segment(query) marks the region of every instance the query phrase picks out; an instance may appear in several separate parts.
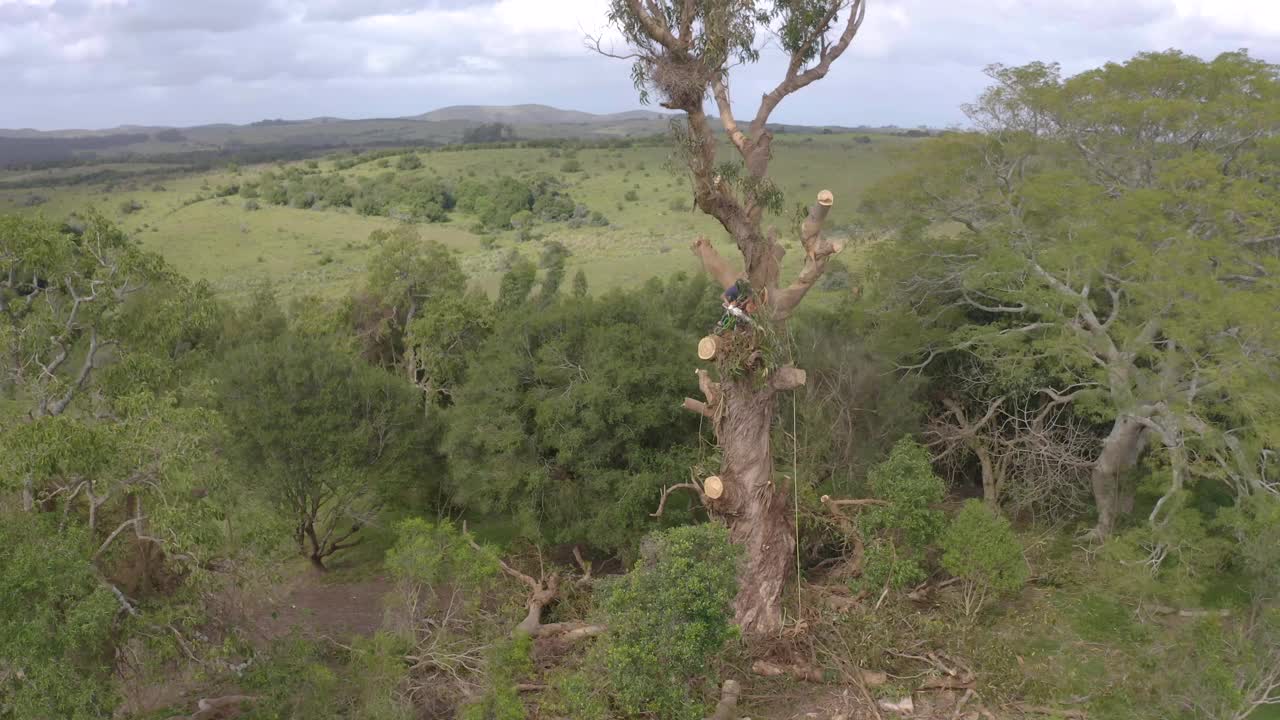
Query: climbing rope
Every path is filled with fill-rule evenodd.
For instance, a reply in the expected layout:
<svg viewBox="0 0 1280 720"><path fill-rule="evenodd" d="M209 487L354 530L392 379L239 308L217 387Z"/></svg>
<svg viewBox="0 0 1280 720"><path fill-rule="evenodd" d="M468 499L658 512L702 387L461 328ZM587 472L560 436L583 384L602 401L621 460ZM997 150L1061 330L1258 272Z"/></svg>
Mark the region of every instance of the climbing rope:
<svg viewBox="0 0 1280 720"><path fill-rule="evenodd" d="M801 592L801 554L799 538L799 506L798 443L797 402L796 396L798 389L791 392L792 406L792 421L791 432L793 443L793 470L792 481L793 485L794 541L796 557L796 574L797 616L799 620L803 620L803 604ZM794 334L792 328L788 324L788 351L789 363L794 367Z"/></svg>

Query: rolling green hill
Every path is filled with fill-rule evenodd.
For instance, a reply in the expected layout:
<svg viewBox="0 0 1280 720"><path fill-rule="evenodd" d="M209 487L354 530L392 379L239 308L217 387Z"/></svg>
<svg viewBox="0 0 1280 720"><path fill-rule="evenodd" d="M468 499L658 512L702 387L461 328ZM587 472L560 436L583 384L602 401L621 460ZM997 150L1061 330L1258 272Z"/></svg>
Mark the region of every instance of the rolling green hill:
<svg viewBox="0 0 1280 720"><path fill-rule="evenodd" d="M608 218L605 228L551 221L533 226L525 243L511 229L477 235L474 215L454 210L447 222L416 224L421 237L444 243L458 253L465 269L484 288L493 292L511 249L536 258L544 242L557 240L570 250L569 273L583 269L593 290L638 284L648 278L680 270L696 272L699 267L686 246L699 232L724 243L723 231L708 217L690 208L693 201L687 179L668 170L669 149L660 145L637 145L623 149L582 149L570 152L580 169L572 172L558 149L524 148L415 151L423 166L413 170L396 170L398 157L385 157L353 165L350 153L335 154L321 160L228 167L189 173L174 169L157 177L154 165L121 163L105 167L138 174L68 186L39 187L43 173L68 173L73 169L0 172L0 185L24 177L24 187L0 190L0 212L15 211L61 218L92 205L102 209L186 274L212 282L221 292L237 295L268 278L287 294L341 294L362 277L372 251L367 240L373 230L395 226L397 219L361 215L349 207L302 209L249 201L238 195L218 197L218 189L260 179L267 172L296 167L318 176L338 176L352 183L386 172L405 180L434 177L449 185L506 175L525 178L546 174L558 177L574 202ZM894 150L914 141L891 135L780 135L775 143L774 177L786 194L787 216L773 219L784 234L795 231L790 208L809 202L820 188L831 188L838 199L829 224L832 234L857 236L857 207L863 189L890 169ZM787 256L788 265L799 261L795 250Z"/></svg>

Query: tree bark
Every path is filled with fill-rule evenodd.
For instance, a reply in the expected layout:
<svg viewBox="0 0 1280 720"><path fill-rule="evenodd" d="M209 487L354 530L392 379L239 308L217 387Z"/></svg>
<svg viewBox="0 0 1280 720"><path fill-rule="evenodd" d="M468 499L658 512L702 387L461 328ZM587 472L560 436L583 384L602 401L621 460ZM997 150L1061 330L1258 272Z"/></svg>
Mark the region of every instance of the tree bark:
<svg viewBox="0 0 1280 720"><path fill-rule="evenodd" d="M735 600L735 619L745 634L774 634L781 629L783 588L793 568L795 543L786 490L774 484L770 433L775 407L775 392L770 386L757 387L752 377L721 384L722 401L727 404L717 432L724 458L720 473L726 491L719 500L708 502L710 509L729 524L731 542L744 549L745 558L739 577L739 592Z"/></svg>
<svg viewBox="0 0 1280 720"><path fill-rule="evenodd" d="M1133 510L1134 490L1125 480L1124 473L1133 468L1145 447L1146 427L1131 415L1122 415L1117 417L1091 472L1091 483L1099 517L1094 532L1099 538L1105 538L1113 533L1119 517Z"/></svg>
<svg viewBox="0 0 1280 720"><path fill-rule="evenodd" d="M999 490L998 481L990 454L979 441L973 448L981 466L984 503L994 511L999 511Z"/></svg>

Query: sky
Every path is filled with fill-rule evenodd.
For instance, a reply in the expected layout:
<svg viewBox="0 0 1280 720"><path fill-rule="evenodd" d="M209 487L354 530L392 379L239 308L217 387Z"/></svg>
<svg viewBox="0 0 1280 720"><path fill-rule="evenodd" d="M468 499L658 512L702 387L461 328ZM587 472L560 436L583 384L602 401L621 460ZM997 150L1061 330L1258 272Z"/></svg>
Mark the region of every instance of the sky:
<svg viewBox="0 0 1280 720"><path fill-rule="evenodd" d="M187 125L325 116L355 118L411 116L448 105L538 103L591 112L617 112L640 107L625 61L601 57L585 48L584 37L603 35L606 44L617 40L607 25L608 0L0 0L0 128L105 128L123 125ZM983 68L992 63L1019 64L1034 60L1057 61L1067 75L1148 51L1176 48L1205 57L1246 47L1254 56L1280 64L1280 0L869 0L866 19L851 48L822 82L787 99L774 114L774 121L803 124L882 125L946 127L964 122L960 106L976 97L986 84ZM735 100L754 99L779 81L785 62L767 45L760 63L735 70L730 83Z"/></svg>

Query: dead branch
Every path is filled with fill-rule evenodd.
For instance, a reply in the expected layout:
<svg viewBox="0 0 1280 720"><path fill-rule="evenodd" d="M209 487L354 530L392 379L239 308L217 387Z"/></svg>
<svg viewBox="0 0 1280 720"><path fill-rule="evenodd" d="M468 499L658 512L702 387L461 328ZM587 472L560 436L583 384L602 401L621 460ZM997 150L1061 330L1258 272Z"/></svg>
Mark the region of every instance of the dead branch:
<svg viewBox="0 0 1280 720"><path fill-rule="evenodd" d="M700 501L705 504L707 499L702 488L695 483L679 483L668 487L664 490L658 507L656 511L650 514L651 517L657 518L662 516L665 508L666 503L670 495L677 490L693 490L698 496Z"/></svg>
<svg viewBox="0 0 1280 720"><path fill-rule="evenodd" d="M136 516L121 523L106 539L92 556L90 561L96 561L107 549L110 545L127 527L135 525L145 520L145 516Z"/></svg>
<svg viewBox="0 0 1280 720"><path fill-rule="evenodd" d="M1017 703L1014 707L1024 714L1030 714L1047 715L1056 718L1064 718L1084 720L1087 716L1086 712L1079 710L1068 710Z"/></svg>
<svg viewBox="0 0 1280 720"><path fill-rule="evenodd" d="M525 584L531 591L526 601L527 615L513 630L513 634L523 633L536 638L559 637L565 640L575 640L600 634L606 630L606 626L577 623L560 623L542 624L541 617L543 609L557 599L560 579L558 574L553 572L550 576L543 574L537 581L531 576L519 571L498 557L497 561L503 572ZM476 551L484 551L468 534L467 541Z"/></svg>
<svg viewBox="0 0 1280 720"><path fill-rule="evenodd" d="M822 672L811 666L799 664L780 664L765 660L758 660L752 664L751 670L754 674L764 677L776 677L788 675L800 680L810 682L822 682Z"/></svg>
<svg viewBox="0 0 1280 720"><path fill-rule="evenodd" d="M257 696L232 695L215 698L198 699L196 712L190 715L180 716L173 716L168 720L215 720L219 718L228 718L237 716L242 705L256 701Z"/></svg>
<svg viewBox="0 0 1280 720"><path fill-rule="evenodd" d="M890 504L886 501L872 498L850 499L834 499L824 494L820 499L821 502L829 507L854 507L877 506L886 506Z"/></svg>

